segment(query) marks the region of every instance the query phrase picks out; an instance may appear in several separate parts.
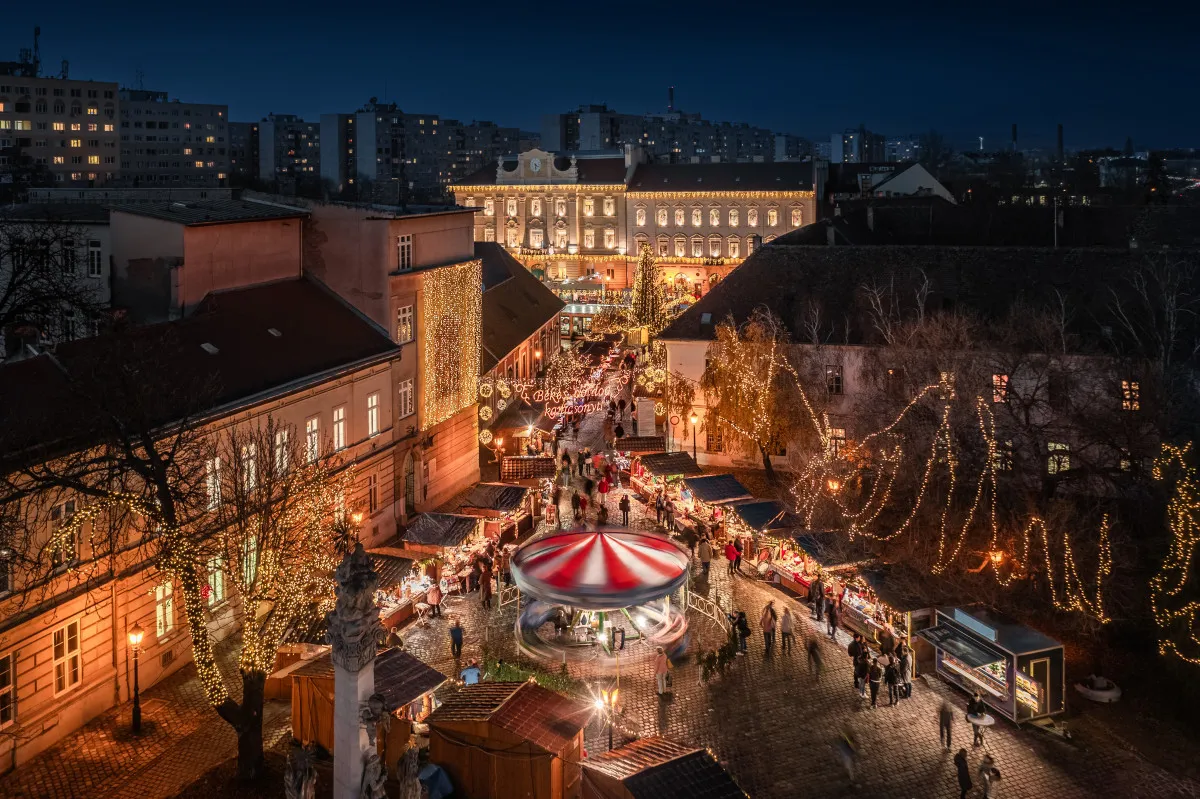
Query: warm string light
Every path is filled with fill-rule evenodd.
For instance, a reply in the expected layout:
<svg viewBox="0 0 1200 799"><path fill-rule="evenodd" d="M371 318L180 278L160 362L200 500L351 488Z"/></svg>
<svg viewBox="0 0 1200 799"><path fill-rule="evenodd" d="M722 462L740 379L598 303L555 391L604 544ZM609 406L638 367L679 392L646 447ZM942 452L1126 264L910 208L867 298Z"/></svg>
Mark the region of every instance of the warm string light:
<svg viewBox="0 0 1200 799"><path fill-rule="evenodd" d="M475 403L479 374L481 347L482 294L481 261L473 260L465 263L428 270L422 277L422 311L425 322L424 351L423 428L428 429L450 418L463 409Z"/></svg>
<svg viewBox="0 0 1200 799"><path fill-rule="evenodd" d="M1187 589L1193 583L1192 566L1200 536L1200 478L1191 462L1192 443L1181 446L1164 444L1153 468L1153 478L1163 481L1174 475L1175 483L1167 509L1167 521L1172 537L1169 549L1158 572L1150 582L1150 596L1152 612L1159 630L1159 650L1161 654L1172 654L1193 665L1200 665L1200 636L1197 632L1200 601L1190 598Z"/></svg>

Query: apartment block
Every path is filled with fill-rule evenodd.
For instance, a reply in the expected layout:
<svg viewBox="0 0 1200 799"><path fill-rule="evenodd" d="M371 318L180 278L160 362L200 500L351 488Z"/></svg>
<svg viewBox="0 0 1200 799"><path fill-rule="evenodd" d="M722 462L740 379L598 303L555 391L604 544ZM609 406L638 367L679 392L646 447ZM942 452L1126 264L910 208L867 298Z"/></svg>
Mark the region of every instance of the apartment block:
<svg viewBox="0 0 1200 799"><path fill-rule="evenodd" d="M228 180L230 169L230 150L227 105L187 103L169 99L168 92L122 89L120 93L121 183L131 186L225 186Z"/></svg>

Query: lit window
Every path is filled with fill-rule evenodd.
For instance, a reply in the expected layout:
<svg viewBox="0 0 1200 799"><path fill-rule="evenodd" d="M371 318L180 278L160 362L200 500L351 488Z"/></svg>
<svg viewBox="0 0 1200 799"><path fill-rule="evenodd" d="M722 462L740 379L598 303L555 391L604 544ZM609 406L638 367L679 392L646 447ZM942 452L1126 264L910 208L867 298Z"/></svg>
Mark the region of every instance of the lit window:
<svg viewBox="0 0 1200 799"><path fill-rule="evenodd" d="M226 597L225 577L223 560L219 555L208 560L208 589L207 604L212 607L225 601Z"/></svg>
<svg viewBox="0 0 1200 799"><path fill-rule="evenodd" d="M96 155L88 155L88 163L94 165L100 165L100 156Z"/></svg>
<svg viewBox="0 0 1200 799"><path fill-rule="evenodd" d="M711 257L716 258L720 257L722 253L722 238L718 235L711 235L709 239L709 253Z"/></svg>
<svg viewBox="0 0 1200 799"><path fill-rule="evenodd" d="M257 576L258 557L259 555L257 539L252 537L247 539L243 547L242 558L242 576L246 595L251 595L250 589L253 585Z"/></svg>
<svg viewBox="0 0 1200 799"><path fill-rule="evenodd" d="M677 207L674 212L675 226L681 227L685 225L685 217L686 213L685 209L681 207Z"/></svg>
<svg viewBox="0 0 1200 799"><path fill-rule="evenodd" d="M612 198L605 198L603 201L603 206L604 216L611 217L615 215L615 200Z"/></svg>
<svg viewBox="0 0 1200 799"><path fill-rule="evenodd" d="M826 373L827 393L840 396L843 392L843 371L841 365L826 365Z"/></svg>
<svg viewBox="0 0 1200 799"><path fill-rule="evenodd" d="M155 591L156 629L157 636L160 640L169 636L175 627L175 618L173 594L173 583L168 580L156 586Z"/></svg>
<svg viewBox="0 0 1200 799"><path fill-rule="evenodd" d="M674 246L675 257L684 257L686 254L686 240L684 236L680 235L675 238Z"/></svg>
<svg viewBox="0 0 1200 799"><path fill-rule="evenodd" d="M1049 455L1047 462L1047 470L1048 474L1055 475L1067 472L1070 468L1070 450L1068 444L1056 442L1048 442L1047 446Z"/></svg>
<svg viewBox="0 0 1200 799"><path fill-rule="evenodd" d="M78 148L82 147L82 139L70 139L70 148Z"/></svg>
<svg viewBox="0 0 1200 799"><path fill-rule="evenodd" d="M495 209L494 204L494 200L490 198L486 198L484 201L484 214L487 216L494 216Z"/></svg>
<svg viewBox="0 0 1200 799"><path fill-rule="evenodd" d="M728 255L732 258L739 258L740 243L738 237L730 237L728 244Z"/></svg>
<svg viewBox="0 0 1200 799"><path fill-rule="evenodd" d="M401 271L411 269L413 265L413 234L399 235L397 240L398 268Z"/></svg>
<svg viewBox="0 0 1200 799"><path fill-rule="evenodd" d="M773 227L778 224L778 210L773 208L767 210L767 225Z"/></svg>
<svg viewBox="0 0 1200 799"><path fill-rule="evenodd" d="M372 437L378 434L380 430L380 417L379 402L380 396L378 392L370 394L367 398L367 418L368 436Z"/></svg>
<svg viewBox="0 0 1200 799"><path fill-rule="evenodd" d="M53 569L57 571L74 563L78 555L76 534L74 530L62 531L62 525L71 519L75 511L75 503L72 499L54 506L51 510L50 517L53 538L50 547L50 562Z"/></svg>
<svg viewBox="0 0 1200 799"><path fill-rule="evenodd" d="M530 215L535 218L540 218L542 215L542 200L539 198L533 198L530 202Z"/></svg>
<svg viewBox="0 0 1200 799"><path fill-rule="evenodd" d="M257 465L255 455L255 449L253 444L247 444L242 446L241 451L241 477L243 490L248 493L254 491L257 485Z"/></svg>
<svg viewBox="0 0 1200 799"><path fill-rule="evenodd" d="M530 247L539 249L543 247L544 239L544 231L541 229L530 229Z"/></svg>
<svg viewBox="0 0 1200 799"><path fill-rule="evenodd" d="M606 228L604 232L604 249L614 249L616 246L616 231L612 228Z"/></svg>
<svg viewBox="0 0 1200 799"><path fill-rule="evenodd" d="M802 224L802 209L799 207L794 207L790 209L791 223L792 227L800 227Z"/></svg>
<svg viewBox="0 0 1200 799"><path fill-rule="evenodd" d="M98 108L93 106L89 106L87 110L87 115L98 115Z"/></svg>
<svg viewBox="0 0 1200 799"><path fill-rule="evenodd" d="M656 212L656 219L658 227L665 227L668 223L668 210L665 208L659 208Z"/></svg>
<svg viewBox="0 0 1200 799"><path fill-rule="evenodd" d="M211 511L219 507L221 500L221 458L217 456L206 461L206 483L207 509Z"/></svg>
<svg viewBox="0 0 1200 799"><path fill-rule="evenodd" d="M397 320L396 337L397 343L402 344L407 343L414 340L415 335L414 318L414 306L409 305L398 307L397 314Z"/></svg>
<svg viewBox="0 0 1200 799"><path fill-rule="evenodd" d="M702 210L698 208L694 208L691 215L692 223L693 227L700 227L702 223Z"/></svg>
<svg viewBox="0 0 1200 799"><path fill-rule="evenodd" d="M305 454L307 462L311 464L316 462L320 453L319 428L319 417L313 417L306 420Z"/></svg>
<svg viewBox="0 0 1200 799"><path fill-rule="evenodd" d="M716 227L720 225L720 210L716 208L711 208L709 214L709 225L712 227Z"/></svg>
<svg viewBox="0 0 1200 799"><path fill-rule="evenodd" d="M83 126L79 123L71 123L70 128L71 131L81 131Z"/></svg>
<svg viewBox="0 0 1200 799"><path fill-rule="evenodd" d="M287 428L276 430L275 439L275 454L274 461L275 475L280 476L285 475L290 469L290 454L289 440L290 436Z"/></svg>
<svg viewBox="0 0 1200 799"><path fill-rule="evenodd" d="M65 164L65 156L53 156L53 164Z"/></svg>
<svg viewBox="0 0 1200 799"><path fill-rule="evenodd" d="M494 228L486 227L483 232L485 242L495 242L495 232Z"/></svg>
<svg viewBox="0 0 1200 799"><path fill-rule="evenodd" d="M635 214L635 221L637 226L642 227L646 225L646 208L637 208Z"/></svg>
<svg viewBox="0 0 1200 799"><path fill-rule="evenodd" d="M203 168L205 162L201 161L195 161L193 165L197 168Z"/></svg>
<svg viewBox="0 0 1200 799"><path fill-rule="evenodd" d="M399 412L400 419L415 414L414 390L414 386L412 378L400 383L398 392Z"/></svg>
<svg viewBox="0 0 1200 799"><path fill-rule="evenodd" d="M1135 380L1121 380L1122 400L1122 410L1129 411L1136 411L1140 410L1140 382Z"/></svg>
<svg viewBox="0 0 1200 799"><path fill-rule="evenodd" d="M505 230L506 246L515 249L519 244L519 231L514 228L509 228Z"/></svg>
<svg viewBox="0 0 1200 799"><path fill-rule="evenodd" d="M476 207L476 201L474 197L467 197L464 201L464 207L469 207L471 208Z"/></svg>
<svg viewBox="0 0 1200 799"><path fill-rule="evenodd" d="M333 449L338 452L346 447L346 439L345 428L346 424L345 417L345 405L334 409L333 414Z"/></svg>
<svg viewBox="0 0 1200 799"><path fill-rule="evenodd" d="M583 202L583 211L585 217L592 217L594 214L594 198L585 198Z"/></svg>
<svg viewBox="0 0 1200 799"><path fill-rule="evenodd" d="M704 241L702 237L697 236L692 238L692 257L699 258L703 257Z"/></svg>
<svg viewBox="0 0 1200 799"><path fill-rule="evenodd" d="M15 653L11 653L0 658L0 728L4 728L13 722L15 715L16 693L15 664ZM0 103L0 111L3 111L3 103Z"/></svg>
<svg viewBox="0 0 1200 799"><path fill-rule="evenodd" d="M728 223L730 227L737 227L739 223L739 213L738 209L730 209L728 213Z"/></svg>
<svg viewBox="0 0 1200 799"><path fill-rule="evenodd" d="M104 132L114 132L115 128L114 124L110 123L106 123L104 126Z"/></svg>
<svg viewBox="0 0 1200 799"><path fill-rule="evenodd" d="M1002 403L1007 401L1007 396L1009 377L1007 374L992 374L993 396L993 403Z"/></svg>
<svg viewBox="0 0 1200 799"><path fill-rule="evenodd" d="M845 448L847 443L846 432L844 428L829 428L829 452L831 456L838 457Z"/></svg>
<svg viewBox="0 0 1200 799"><path fill-rule="evenodd" d="M593 249L595 245L595 234L594 230L589 228L584 231L584 249Z"/></svg>
<svg viewBox="0 0 1200 799"><path fill-rule="evenodd" d="M567 203L565 199L559 198L555 200L555 213L558 218L565 218L567 211Z"/></svg>
<svg viewBox="0 0 1200 799"><path fill-rule="evenodd" d="M518 204L516 199L506 199L506 215L509 217L516 217L518 212Z"/></svg>
<svg viewBox="0 0 1200 799"><path fill-rule="evenodd" d="M54 691L56 695L78 686L81 681L80 625L78 621L74 621L54 631L53 640Z"/></svg>
<svg viewBox="0 0 1200 799"><path fill-rule="evenodd" d="M993 468L997 471L1011 471L1013 468L1013 442L1010 440L999 441L998 439L995 443L995 448L993 452Z"/></svg>
<svg viewBox="0 0 1200 799"><path fill-rule="evenodd" d="M758 226L758 210L755 208L751 208L747 210L747 226L754 227Z"/></svg>
<svg viewBox="0 0 1200 799"><path fill-rule="evenodd" d="M566 248L568 245L568 234L565 229L555 230L555 238L556 242L555 246L561 248Z"/></svg>
<svg viewBox="0 0 1200 799"><path fill-rule="evenodd" d="M51 124L54 131L65 131L65 124L61 122L55 122Z"/></svg>

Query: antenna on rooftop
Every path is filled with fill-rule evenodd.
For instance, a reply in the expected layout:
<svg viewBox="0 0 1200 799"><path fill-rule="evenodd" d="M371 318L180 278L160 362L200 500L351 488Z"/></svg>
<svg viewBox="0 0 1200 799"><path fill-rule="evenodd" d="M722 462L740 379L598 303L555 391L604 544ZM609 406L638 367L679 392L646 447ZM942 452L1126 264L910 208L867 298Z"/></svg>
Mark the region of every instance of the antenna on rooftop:
<svg viewBox="0 0 1200 799"><path fill-rule="evenodd" d="M138 90L144 90L144 71L139 68L135 70L135 85Z"/></svg>

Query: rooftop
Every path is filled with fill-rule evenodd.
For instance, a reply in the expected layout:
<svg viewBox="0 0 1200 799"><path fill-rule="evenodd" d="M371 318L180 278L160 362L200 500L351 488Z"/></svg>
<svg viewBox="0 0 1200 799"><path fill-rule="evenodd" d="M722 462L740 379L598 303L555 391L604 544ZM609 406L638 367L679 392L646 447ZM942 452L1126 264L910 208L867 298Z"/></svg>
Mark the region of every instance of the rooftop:
<svg viewBox="0 0 1200 799"><path fill-rule="evenodd" d="M100 205L84 203L67 203L31 203L0 207L0 221L39 222L85 224L109 224L109 209Z"/></svg>
<svg viewBox="0 0 1200 799"><path fill-rule="evenodd" d="M506 512L514 511L520 508L529 492L529 488L521 486L499 483L480 483L472 488L461 502L461 508L475 508Z"/></svg>
<svg viewBox="0 0 1200 799"><path fill-rule="evenodd" d="M708 751L688 746L657 736L636 740L624 746L584 761L585 781L590 771L621 781L632 799L744 799L746 795Z"/></svg>
<svg viewBox="0 0 1200 799"><path fill-rule="evenodd" d="M408 543L447 547L457 546L469 538L478 528L479 518L455 514L431 513L422 513L415 517L413 521L400 536L401 540Z"/></svg>
<svg viewBox="0 0 1200 799"><path fill-rule="evenodd" d="M681 451L673 452L657 452L640 456L641 465L652 475L665 477L699 475L704 474L690 454Z"/></svg>
<svg viewBox="0 0 1200 799"><path fill-rule="evenodd" d="M475 256L481 260L483 277L481 373L487 373L531 336L549 322L555 319L564 306L563 302L528 270L496 243L475 242Z"/></svg>
<svg viewBox="0 0 1200 799"><path fill-rule="evenodd" d="M141 203L137 204L117 203L110 206L110 210L174 222L187 226L192 226L301 218L308 217L308 212L303 209L246 199L242 200L210 200L202 201Z"/></svg>
<svg viewBox="0 0 1200 799"><path fill-rule="evenodd" d="M560 754L584 728L592 716L592 709L586 705L530 682L483 682L466 686L448 698L427 720L434 729L441 724L460 722L489 722L549 753Z"/></svg>
<svg viewBox="0 0 1200 799"><path fill-rule="evenodd" d="M394 711L418 699L425 694L435 689L447 680L447 676L429 666L406 651L398 649L388 649L377 656L374 662L374 677L375 691L384 695L385 707L390 711ZM293 676L334 679L334 669L329 652L292 672Z"/></svg>
<svg viewBox="0 0 1200 799"><path fill-rule="evenodd" d="M744 486L731 474L718 474L714 475L688 476L683 478L684 485L702 502L712 504L723 504L733 501L751 498L751 492Z"/></svg>
<svg viewBox="0 0 1200 799"><path fill-rule="evenodd" d="M783 162L741 163L731 162L702 164L643 164L638 166L627 185L630 192L705 192L756 191L760 192L781 191L813 191L812 162Z"/></svg>

